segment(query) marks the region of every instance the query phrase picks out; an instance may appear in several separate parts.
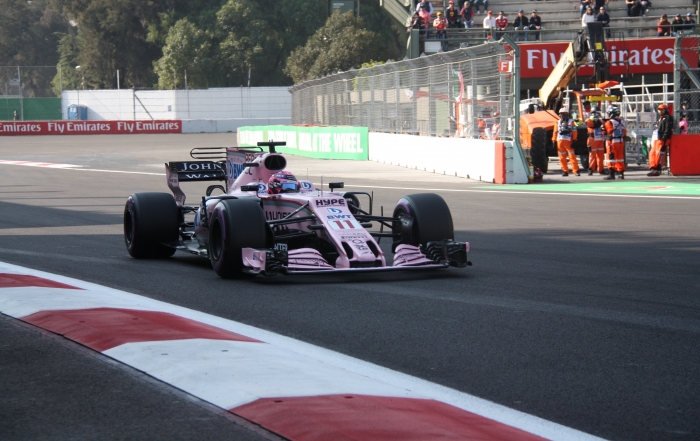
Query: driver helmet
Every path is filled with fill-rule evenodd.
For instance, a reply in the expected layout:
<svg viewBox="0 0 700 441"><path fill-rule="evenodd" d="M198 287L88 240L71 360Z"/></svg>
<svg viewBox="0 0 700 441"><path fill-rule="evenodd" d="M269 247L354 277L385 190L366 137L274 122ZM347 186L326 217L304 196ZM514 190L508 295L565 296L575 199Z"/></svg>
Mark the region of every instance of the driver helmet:
<svg viewBox="0 0 700 441"><path fill-rule="evenodd" d="M584 107L589 106L591 105L590 101L586 100L582 102L582 104Z"/></svg>
<svg viewBox="0 0 700 441"><path fill-rule="evenodd" d="M564 108L561 108L558 113L560 114L558 115L564 115L564 114L568 115L569 113L568 109Z"/></svg>
<svg viewBox="0 0 700 441"><path fill-rule="evenodd" d="M268 183L268 194L292 193L296 193L300 191L298 181L292 173L285 171L278 171L271 176Z"/></svg>

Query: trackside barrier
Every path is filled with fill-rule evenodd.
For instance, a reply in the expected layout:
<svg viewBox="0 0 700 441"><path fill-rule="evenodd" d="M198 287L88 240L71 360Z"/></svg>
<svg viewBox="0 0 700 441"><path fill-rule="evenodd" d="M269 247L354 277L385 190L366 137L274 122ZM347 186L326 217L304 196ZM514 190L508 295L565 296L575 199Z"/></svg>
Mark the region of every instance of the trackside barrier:
<svg viewBox="0 0 700 441"><path fill-rule="evenodd" d="M238 146L256 146L257 142L270 140L279 141L284 141L288 144L283 147L276 147L279 152L314 158L325 159L368 160L368 127L332 126L255 126L251 127L241 127L238 131Z"/></svg>
<svg viewBox="0 0 700 441"><path fill-rule="evenodd" d="M89 134L150 134L183 133L217 133L236 132L240 127L245 126L264 124L282 124L290 122L290 118L240 118L238 119L224 119L214 120L210 119L194 120L108 120L67 121L63 120L55 121L14 121L0 122L0 136L21 135L66 135Z"/></svg>
<svg viewBox="0 0 700 441"><path fill-rule="evenodd" d="M182 133L216 133L237 132L241 127L265 125L279 125L292 123L289 116L284 118L241 118L219 119L210 119L182 120L183 126Z"/></svg>
<svg viewBox="0 0 700 441"><path fill-rule="evenodd" d="M670 170L673 175L682 176L700 175L700 134L691 134L687 135L675 135L672 137L669 160L670 160Z"/></svg>
<svg viewBox="0 0 700 441"><path fill-rule="evenodd" d="M500 184L528 184L528 173L512 142L457 138L444 138L370 132L369 137L369 160L442 174L451 175Z"/></svg>
<svg viewBox="0 0 700 441"><path fill-rule="evenodd" d="M0 122L0 136L35 135L84 135L107 134L154 134L183 133L183 122L179 120L137 121L130 120L126 121L34 121L28 122L22 121Z"/></svg>

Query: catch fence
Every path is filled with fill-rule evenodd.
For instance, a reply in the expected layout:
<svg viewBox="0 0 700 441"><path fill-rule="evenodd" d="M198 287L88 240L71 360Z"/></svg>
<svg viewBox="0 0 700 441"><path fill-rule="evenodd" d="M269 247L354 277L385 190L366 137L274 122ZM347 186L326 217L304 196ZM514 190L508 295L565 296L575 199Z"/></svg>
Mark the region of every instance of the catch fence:
<svg viewBox="0 0 700 441"><path fill-rule="evenodd" d="M687 118L689 134L696 134L700 133L700 70L698 67L698 56L700 49L700 39L697 37L690 37L680 38L676 38L674 70L675 71L674 86L674 120L676 123L675 132L678 133L678 125L683 115Z"/></svg>
<svg viewBox="0 0 700 441"><path fill-rule="evenodd" d="M473 138L491 138L496 131L494 124L500 125L499 139L513 139L516 125L514 118L520 91L516 89L519 78L519 55L514 43L504 40L397 62L389 62L370 67L335 73L325 77L300 83L289 89L292 95L292 124L367 126L371 131L395 133Z"/></svg>
<svg viewBox="0 0 700 441"><path fill-rule="evenodd" d="M40 120L61 119L61 101L60 96L61 84L61 76L56 66L0 66L0 120Z"/></svg>

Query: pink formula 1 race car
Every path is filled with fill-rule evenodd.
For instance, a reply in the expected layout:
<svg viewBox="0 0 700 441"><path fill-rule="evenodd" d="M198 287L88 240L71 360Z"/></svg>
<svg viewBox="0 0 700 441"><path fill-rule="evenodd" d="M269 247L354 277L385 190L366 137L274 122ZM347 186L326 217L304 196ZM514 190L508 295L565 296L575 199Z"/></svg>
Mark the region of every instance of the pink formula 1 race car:
<svg viewBox="0 0 700 441"><path fill-rule="evenodd" d="M285 143L263 142L256 148L196 148L191 151L192 162L171 162L166 165L167 183L173 193L135 193L127 199L124 214L124 233L127 250L135 258L168 257L181 250L209 258L218 275L225 278L252 275L300 274L427 269L468 266L469 243L455 242L451 212L440 195L424 193L405 196L398 201L391 217L372 215L372 197L369 193L337 191L345 186L341 182L329 183L330 191L317 188L309 181L298 180L286 170L286 159L274 149ZM179 183L190 181L224 181L226 185L210 185L198 206L185 205L185 196ZM392 239L393 264L389 266L378 243L383 238ZM370 200L366 211L361 207L360 199ZM379 231L370 231L373 222L378 223ZM224 194L211 195L218 190Z"/></svg>

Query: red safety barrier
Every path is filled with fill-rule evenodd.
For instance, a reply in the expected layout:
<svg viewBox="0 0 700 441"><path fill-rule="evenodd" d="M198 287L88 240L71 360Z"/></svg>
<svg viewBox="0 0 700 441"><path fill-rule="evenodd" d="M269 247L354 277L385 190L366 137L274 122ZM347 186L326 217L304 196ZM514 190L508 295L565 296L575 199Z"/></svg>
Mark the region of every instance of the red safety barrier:
<svg viewBox="0 0 700 441"><path fill-rule="evenodd" d="M674 135L671 140L670 159L670 170L672 174L680 176L685 175L700 175L700 134L694 134L690 135Z"/></svg>
<svg viewBox="0 0 700 441"><path fill-rule="evenodd" d="M43 135L69 135L92 134L151 134L182 133L182 120L149 120L141 121L127 120L125 121L22 121L0 122L0 136Z"/></svg>
<svg viewBox="0 0 700 441"><path fill-rule="evenodd" d="M506 184L506 166L505 143L496 141L495 144L495 164L494 183L499 184Z"/></svg>

